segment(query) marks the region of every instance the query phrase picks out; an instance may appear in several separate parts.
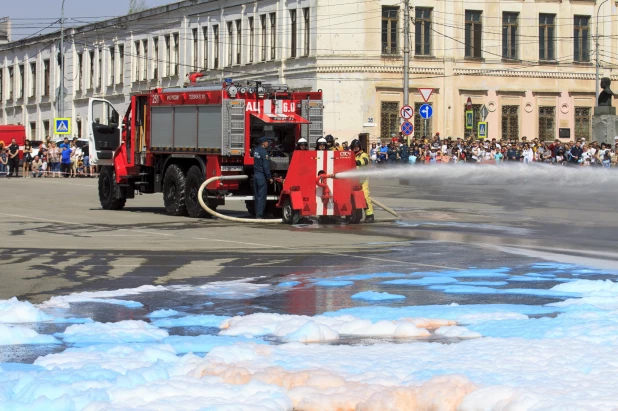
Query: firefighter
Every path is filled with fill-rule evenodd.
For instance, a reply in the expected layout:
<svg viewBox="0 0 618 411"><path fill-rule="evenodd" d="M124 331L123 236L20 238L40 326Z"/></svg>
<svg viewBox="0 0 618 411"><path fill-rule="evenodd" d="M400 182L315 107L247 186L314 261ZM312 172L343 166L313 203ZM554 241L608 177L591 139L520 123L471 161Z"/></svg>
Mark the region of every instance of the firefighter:
<svg viewBox="0 0 618 411"><path fill-rule="evenodd" d="M325 138L327 145L327 150L329 151L333 151L337 150L335 146L335 138L331 135L330 134L325 137Z"/></svg>
<svg viewBox="0 0 618 411"><path fill-rule="evenodd" d="M273 180L271 175L270 166L270 157L266 149L269 146L270 138L265 136L260 138L258 142L259 144L254 151L254 165L253 186L255 202L255 211L256 219L262 219L265 212L268 187L268 183L272 184Z"/></svg>
<svg viewBox="0 0 618 411"><path fill-rule="evenodd" d="M316 141L316 150L319 151L323 151L327 150L327 142L325 138L323 136Z"/></svg>
<svg viewBox="0 0 618 411"><path fill-rule="evenodd" d="M301 138L297 141L296 150L308 150L308 143L307 139L303 138Z"/></svg>
<svg viewBox="0 0 618 411"><path fill-rule="evenodd" d="M354 139L350 145L351 150L355 153L356 162L357 168L366 167L370 165L371 163L369 156L362 149L361 143L358 139ZM367 208L365 212L365 223L373 223L374 221L373 207L372 202L370 196L368 180L367 181L366 177L362 183L362 187L365 197L367 204Z"/></svg>

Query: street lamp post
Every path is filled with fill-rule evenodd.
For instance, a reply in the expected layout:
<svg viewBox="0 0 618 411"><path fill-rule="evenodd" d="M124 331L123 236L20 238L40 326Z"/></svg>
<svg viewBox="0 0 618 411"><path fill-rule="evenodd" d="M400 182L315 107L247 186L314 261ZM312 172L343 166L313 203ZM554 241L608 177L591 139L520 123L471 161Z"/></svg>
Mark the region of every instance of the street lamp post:
<svg viewBox="0 0 618 411"><path fill-rule="evenodd" d="M61 26L60 51L60 73L59 96L59 114L60 118L64 118L64 56L64 4L66 0L63 0L61 10L61 18L60 22Z"/></svg>
<svg viewBox="0 0 618 411"><path fill-rule="evenodd" d="M598 105L598 99L600 91L599 90L599 27L598 18L600 9L604 3L605 3L609 0L604 0L599 6L597 10L596 17L596 51L595 49L596 57L596 74L595 78L596 82L595 86L597 103Z"/></svg>

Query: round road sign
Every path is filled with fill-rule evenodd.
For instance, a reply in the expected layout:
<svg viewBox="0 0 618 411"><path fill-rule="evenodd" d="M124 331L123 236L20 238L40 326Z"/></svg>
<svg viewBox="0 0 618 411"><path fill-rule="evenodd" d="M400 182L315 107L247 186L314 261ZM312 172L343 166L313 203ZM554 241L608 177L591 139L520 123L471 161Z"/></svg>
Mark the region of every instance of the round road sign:
<svg viewBox="0 0 618 411"><path fill-rule="evenodd" d="M414 130L414 127L412 123L406 121L402 123L401 128L402 133L407 136L413 134Z"/></svg>
<svg viewBox="0 0 618 411"><path fill-rule="evenodd" d="M407 105L404 105L400 110L400 115L404 120L408 120L414 117L414 110L411 106Z"/></svg>

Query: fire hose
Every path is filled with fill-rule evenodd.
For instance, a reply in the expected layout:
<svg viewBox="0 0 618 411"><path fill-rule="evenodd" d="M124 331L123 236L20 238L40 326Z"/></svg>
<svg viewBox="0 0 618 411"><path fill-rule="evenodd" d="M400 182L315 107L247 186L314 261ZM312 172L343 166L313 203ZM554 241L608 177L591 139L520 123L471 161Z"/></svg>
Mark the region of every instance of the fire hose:
<svg viewBox="0 0 618 411"><path fill-rule="evenodd" d="M282 219L264 219L260 220L256 219L242 218L227 216L217 212L209 207L203 200L203 191L209 184L215 181L232 180L248 180L248 175L230 175L228 176L217 176L210 178L203 182L198 191L198 200L203 209L210 214L221 219L234 222L266 224L274 224L283 223ZM375 219L379 222L388 222L397 221L400 219L400 215L382 203L372 198L373 205L374 204L381 208L385 211L394 216L393 218L385 218ZM332 175L331 178L337 178L336 175Z"/></svg>
<svg viewBox="0 0 618 411"><path fill-rule="evenodd" d="M231 175L227 176L216 176L206 180L200 187L198 193L198 200L203 209L210 214L221 219L236 222L248 223L267 224L282 224L282 219L261 219L263 220L256 219L240 218L223 215L208 207L208 206L203 200L203 191L211 182L222 180L244 180L248 179L248 175Z"/></svg>

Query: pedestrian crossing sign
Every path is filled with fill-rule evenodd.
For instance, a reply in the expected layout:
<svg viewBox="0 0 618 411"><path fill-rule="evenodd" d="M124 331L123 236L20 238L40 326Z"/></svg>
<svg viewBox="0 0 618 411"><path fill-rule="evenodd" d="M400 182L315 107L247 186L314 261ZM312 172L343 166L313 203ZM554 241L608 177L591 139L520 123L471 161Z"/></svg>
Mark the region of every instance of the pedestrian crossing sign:
<svg viewBox="0 0 618 411"><path fill-rule="evenodd" d="M70 118L55 118L54 121L55 127L54 134L61 135L71 135Z"/></svg>
<svg viewBox="0 0 618 411"><path fill-rule="evenodd" d="M479 122L478 125L478 137L479 139L483 139L487 138L488 132L488 126L487 122Z"/></svg>

